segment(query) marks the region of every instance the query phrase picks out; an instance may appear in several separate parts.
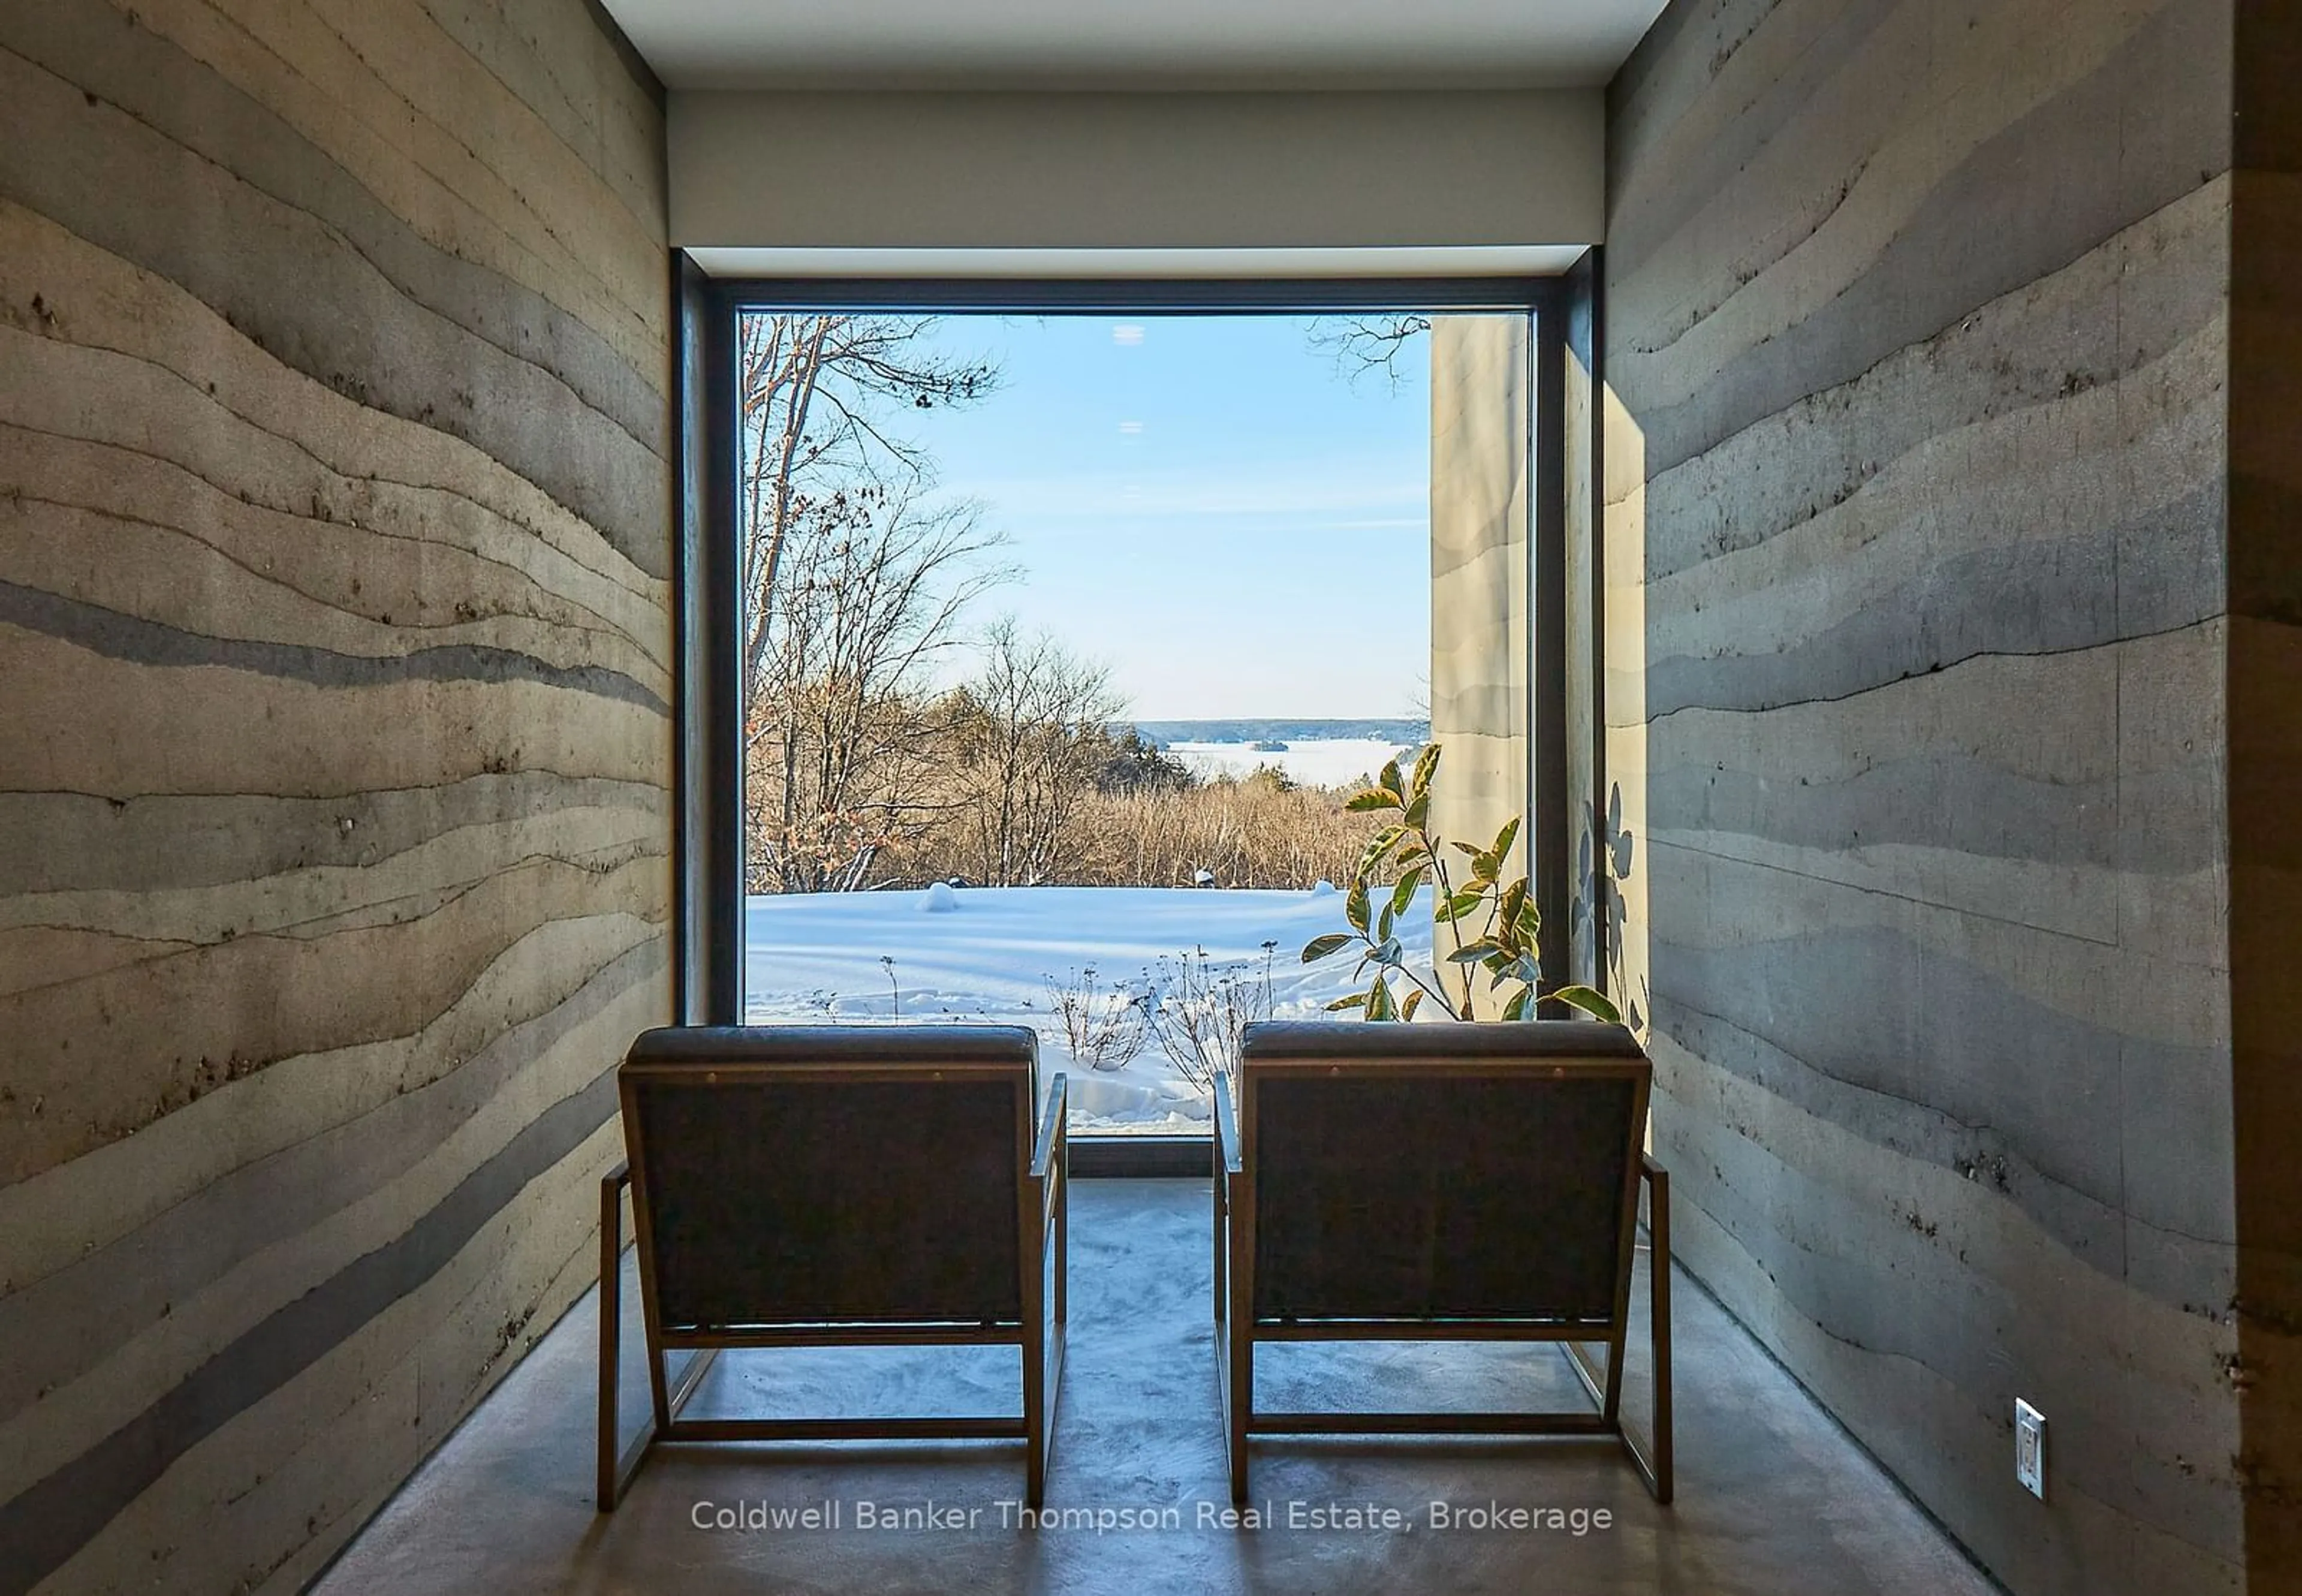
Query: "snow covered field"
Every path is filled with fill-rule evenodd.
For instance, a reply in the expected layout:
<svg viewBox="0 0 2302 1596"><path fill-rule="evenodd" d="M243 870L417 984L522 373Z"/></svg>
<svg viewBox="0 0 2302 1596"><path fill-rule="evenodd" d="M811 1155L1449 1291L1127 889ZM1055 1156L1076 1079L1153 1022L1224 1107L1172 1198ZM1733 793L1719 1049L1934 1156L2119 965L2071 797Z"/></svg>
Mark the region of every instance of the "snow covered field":
<svg viewBox="0 0 2302 1596"><path fill-rule="evenodd" d="M1122 1070L1101 1072L1071 1059L1049 987L1092 966L1102 987L1129 981L1139 991L1158 979L1158 962L1203 947L1213 964L1239 966L1258 983L1269 940L1273 1018L1318 1016L1327 1002L1353 989L1354 959L1341 953L1311 967L1300 963L1300 948L1316 935L1344 929L1340 896L1330 889L1304 892L1138 888L1042 887L752 896L746 908L746 1021L882 1023L959 1020L1031 1025L1040 1033L1042 1071L1067 1071L1073 1130L1091 1133L1204 1133L1210 1111L1206 1100L1154 1042ZM1427 970L1432 924L1420 902L1398 927L1411 962Z"/></svg>
<svg viewBox="0 0 2302 1596"><path fill-rule="evenodd" d="M1263 765L1275 765L1298 784L1327 787L1347 785L1378 772L1385 762L1401 752L1400 745L1379 739L1306 739L1290 741L1284 751L1257 751L1251 743L1177 741L1166 744L1166 752L1181 760L1201 778L1222 776L1244 777Z"/></svg>

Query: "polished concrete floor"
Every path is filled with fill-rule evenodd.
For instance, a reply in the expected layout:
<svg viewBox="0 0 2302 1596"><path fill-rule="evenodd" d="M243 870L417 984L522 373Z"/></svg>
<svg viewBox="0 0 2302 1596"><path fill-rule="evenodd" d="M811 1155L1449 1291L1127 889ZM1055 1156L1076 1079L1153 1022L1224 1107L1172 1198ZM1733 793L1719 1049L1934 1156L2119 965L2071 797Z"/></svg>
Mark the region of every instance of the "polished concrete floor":
<svg viewBox="0 0 2302 1596"><path fill-rule="evenodd" d="M1256 1441L1251 1485L1275 1522L1252 1531L1206 1522L1228 1504L1211 1339L1206 1181L1080 1181L1071 1209L1071 1328L1046 1508L1070 1520L1028 1530L1012 1523L1023 1483L1020 1442L659 1448L612 1516L592 1509L596 1331L594 1299L582 1300L368 1526L315 1588L325 1592L1413 1592L1914 1593L1956 1596L1994 1588L1718 1306L1681 1275L1676 1294L1678 1499L1658 1507L1613 1442L1574 1441ZM1567 1407L1581 1395L1553 1348L1459 1344L1418 1348L1386 1345L1264 1349L1258 1399L1266 1407ZM690 1412L1015 1412L1016 1356L1011 1348L725 1355ZM732 1530L697 1527L721 1508L791 1510L836 1505L839 1529ZM1435 1527L1432 1504L1562 1510L1542 1528ZM626 1428L644 1402L635 1318L625 1339ZM869 1513L934 1506L936 1527L861 1527ZM1629 1411L1644 1414L1644 1352L1631 1357ZM1352 1509L1396 1510L1405 1527L1355 1527ZM1322 1508L1341 1527L1308 1527Z"/></svg>

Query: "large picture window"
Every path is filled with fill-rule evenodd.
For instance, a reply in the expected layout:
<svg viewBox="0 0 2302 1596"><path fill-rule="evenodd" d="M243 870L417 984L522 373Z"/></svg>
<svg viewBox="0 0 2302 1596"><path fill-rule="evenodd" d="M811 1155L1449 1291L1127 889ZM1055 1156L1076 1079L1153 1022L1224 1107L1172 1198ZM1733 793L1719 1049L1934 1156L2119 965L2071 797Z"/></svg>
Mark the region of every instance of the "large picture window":
<svg viewBox="0 0 2302 1596"><path fill-rule="evenodd" d="M1248 1020L1315 1015L1365 984L1348 958L1305 963L1305 945L1345 925L1342 891L1382 818L1348 808L1348 796L1438 740L1447 827L1481 839L1530 804L1535 703L1531 593L1546 498L1533 372L1545 283L1341 285L691 284L702 457L691 461L687 609L699 685L687 707L688 812L703 902L688 917L697 1019L873 1024L962 1020L1030 1025L1047 1066L1069 1072L1073 1135L1155 1142L1206 1136L1209 1079ZM1427 965L1432 930L1426 888L1393 917L1405 952Z"/></svg>

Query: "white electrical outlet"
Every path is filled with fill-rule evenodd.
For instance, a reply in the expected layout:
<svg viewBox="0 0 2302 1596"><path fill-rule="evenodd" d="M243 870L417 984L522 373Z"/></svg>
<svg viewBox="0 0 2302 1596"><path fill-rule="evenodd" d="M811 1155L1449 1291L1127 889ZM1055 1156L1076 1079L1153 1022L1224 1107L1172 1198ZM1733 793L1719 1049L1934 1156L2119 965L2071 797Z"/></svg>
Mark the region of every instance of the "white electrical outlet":
<svg viewBox="0 0 2302 1596"><path fill-rule="evenodd" d="M2043 1415L2027 1401L2018 1399L2015 1407L2016 1475L2019 1484L2043 1500L2046 1466L2046 1420Z"/></svg>

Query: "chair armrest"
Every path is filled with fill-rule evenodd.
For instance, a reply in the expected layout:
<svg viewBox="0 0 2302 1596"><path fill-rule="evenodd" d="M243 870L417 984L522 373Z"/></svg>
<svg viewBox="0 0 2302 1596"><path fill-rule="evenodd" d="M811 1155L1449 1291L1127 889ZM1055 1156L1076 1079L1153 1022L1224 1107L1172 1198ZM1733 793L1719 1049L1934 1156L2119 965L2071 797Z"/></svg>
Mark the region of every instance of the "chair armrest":
<svg viewBox="0 0 2302 1596"><path fill-rule="evenodd" d="M1219 1067L1214 1071L1211 1088L1217 1153L1222 1169L1229 1173L1239 1173L1242 1168L1242 1147L1233 1112L1231 1090L1229 1073Z"/></svg>
<svg viewBox="0 0 2302 1596"><path fill-rule="evenodd" d="M1030 1174L1032 1179L1045 1179L1050 1172L1056 1148L1063 1143L1067 1113L1067 1074L1058 1071L1053 1079L1046 1102L1043 1106L1035 1142Z"/></svg>
<svg viewBox="0 0 2302 1596"><path fill-rule="evenodd" d="M1667 1251L1668 1241L1668 1215L1670 1184L1668 1171L1651 1155L1642 1153L1640 1176L1648 1189L1648 1230L1659 1245L1659 1251Z"/></svg>
<svg viewBox="0 0 2302 1596"><path fill-rule="evenodd" d="M627 1160L619 1159L614 1167L602 1177L600 1185L600 1225L603 1250L602 1260L603 1280L613 1258L619 1256L623 1240L622 1222L622 1200L624 1192L631 1184L631 1172ZM613 1281L606 1281L606 1289L612 1291Z"/></svg>

